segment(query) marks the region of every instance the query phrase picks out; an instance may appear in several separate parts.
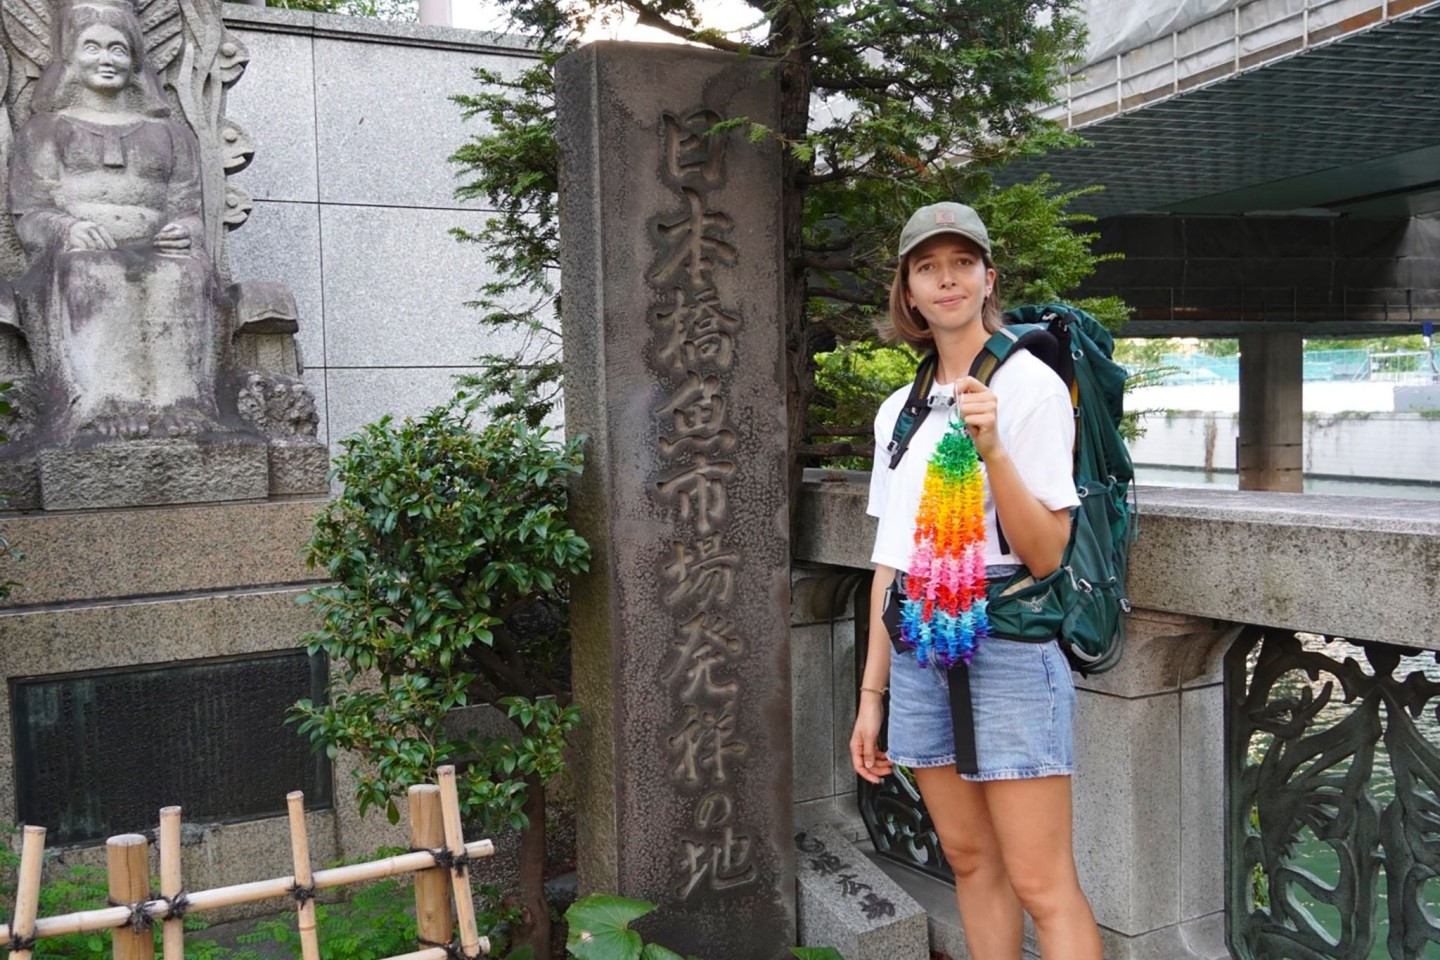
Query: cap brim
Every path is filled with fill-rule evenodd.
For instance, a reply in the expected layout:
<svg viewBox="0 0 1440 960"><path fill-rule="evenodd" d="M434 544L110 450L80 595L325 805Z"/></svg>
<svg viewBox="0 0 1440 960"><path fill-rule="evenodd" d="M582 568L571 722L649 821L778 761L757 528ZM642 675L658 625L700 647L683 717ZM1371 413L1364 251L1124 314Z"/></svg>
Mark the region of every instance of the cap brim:
<svg viewBox="0 0 1440 960"><path fill-rule="evenodd" d="M991 252L988 242L963 229L948 225L939 225L914 238L899 249L898 256L904 256L915 249L920 244L936 236L947 234L957 235L969 240L983 250L987 255Z"/></svg>

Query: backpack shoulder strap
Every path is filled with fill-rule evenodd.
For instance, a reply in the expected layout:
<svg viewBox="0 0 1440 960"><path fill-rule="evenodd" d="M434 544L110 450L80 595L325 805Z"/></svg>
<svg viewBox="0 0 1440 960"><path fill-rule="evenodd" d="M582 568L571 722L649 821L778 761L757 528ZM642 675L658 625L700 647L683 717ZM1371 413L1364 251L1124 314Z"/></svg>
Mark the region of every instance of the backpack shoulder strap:
<svg viewBox="0 0 1440 960"><path fill-rule="evenodd" d="M890 457L889 466L892 470L896 468L907 450L911 440L930 411L928 396L934 382L938 359L937 353L931 351L921 360L905 403L896 419L891 440L886 450Z"/></svg>
<svg viewBox="0 0 1440 960"><path fill-rule="evenodd" d="M991 335L973 362L969 374L987 386L1000 367L1019 350L1028 350L1053 369L1058 369L1060 343L1044 324L1028 323L1009 324Z"/></svg>

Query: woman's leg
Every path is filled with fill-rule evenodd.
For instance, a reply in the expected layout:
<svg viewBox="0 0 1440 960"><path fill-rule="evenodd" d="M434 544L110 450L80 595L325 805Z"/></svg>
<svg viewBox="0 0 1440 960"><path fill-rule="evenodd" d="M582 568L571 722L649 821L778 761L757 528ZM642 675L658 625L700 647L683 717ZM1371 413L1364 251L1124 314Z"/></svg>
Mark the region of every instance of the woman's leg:
<svg viewBox="0 0 1440 960"><path fill-rule="evenodd" d="M974 960L1020 960L1023 931L1021 905L1008 877L982 785L961 779L953 766L914 770L923 801L933 820L943 851L955 876L959 909L970 953Z"/></svg>
<svg viewBox="0 0 1440 960"><path fill-rule="evenodd" d="M1008 877L1017 897L1034 922L1043 960L1103 960L1099 932L1089 904L1079 884L1073 855L1071 779L1068 775L1028 779L992 781L981 784Z"/></svg>

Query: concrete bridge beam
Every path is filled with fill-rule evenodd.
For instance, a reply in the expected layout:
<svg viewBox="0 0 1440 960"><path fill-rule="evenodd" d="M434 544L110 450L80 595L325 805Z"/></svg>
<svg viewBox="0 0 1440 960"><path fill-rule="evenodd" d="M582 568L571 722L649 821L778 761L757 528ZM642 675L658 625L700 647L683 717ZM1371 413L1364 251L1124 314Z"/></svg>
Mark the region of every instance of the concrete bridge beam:
<svg viewBox="0 0 1440 960"><path fill-rule="evenodd" d="M1239 393L1239 432L1237 454L1239 489L1301 493L1303 489L1303 414L1302 391L1303 338L1298 334L1260 333L1240 336Z"/></svg>

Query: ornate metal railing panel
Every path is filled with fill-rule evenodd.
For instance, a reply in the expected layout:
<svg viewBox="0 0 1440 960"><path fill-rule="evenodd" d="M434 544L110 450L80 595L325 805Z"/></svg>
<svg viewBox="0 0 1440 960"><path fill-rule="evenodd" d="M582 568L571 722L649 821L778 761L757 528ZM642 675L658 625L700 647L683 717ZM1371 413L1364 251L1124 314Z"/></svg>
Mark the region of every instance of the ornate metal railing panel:
<svg viewBox="0 0 1440 960"><path fill-rule="evenodd" d="M869 836L878 855L923 871L947 882L953 882L953 875L942 853L934 825L914 783L904 770L897 768L896 772L882 781L879 786L860 780L858 795L858 806Z"/></svg>
<svg viewBox="0 0 1440 960"><path fill-rule="evenodd" d="M1245 630L1225 658L1226 736L1227 921L1231 951L1244 960L1392 957L1398 960L1440 956L1440 691L1440 655L1375 643L1351 644L1339 639L1254 627Z"/></svg>
<svg viewBox="0 0 1440 960"><path fill-rule="evenodd" d="M947 882L953 882L953 875L941 851L938 835L913 780L905 770L898 769L877 786L858 778L858 805L865 827L877 853L883 857L923 871ZM855 588L854 599L856 634L855 652L857 677L863 676L864 660L868 646L869 600L869 582L868 577ZM885 749L890 699L888 693L884 698L885 722L882 726L879 747Z"/></svg>

